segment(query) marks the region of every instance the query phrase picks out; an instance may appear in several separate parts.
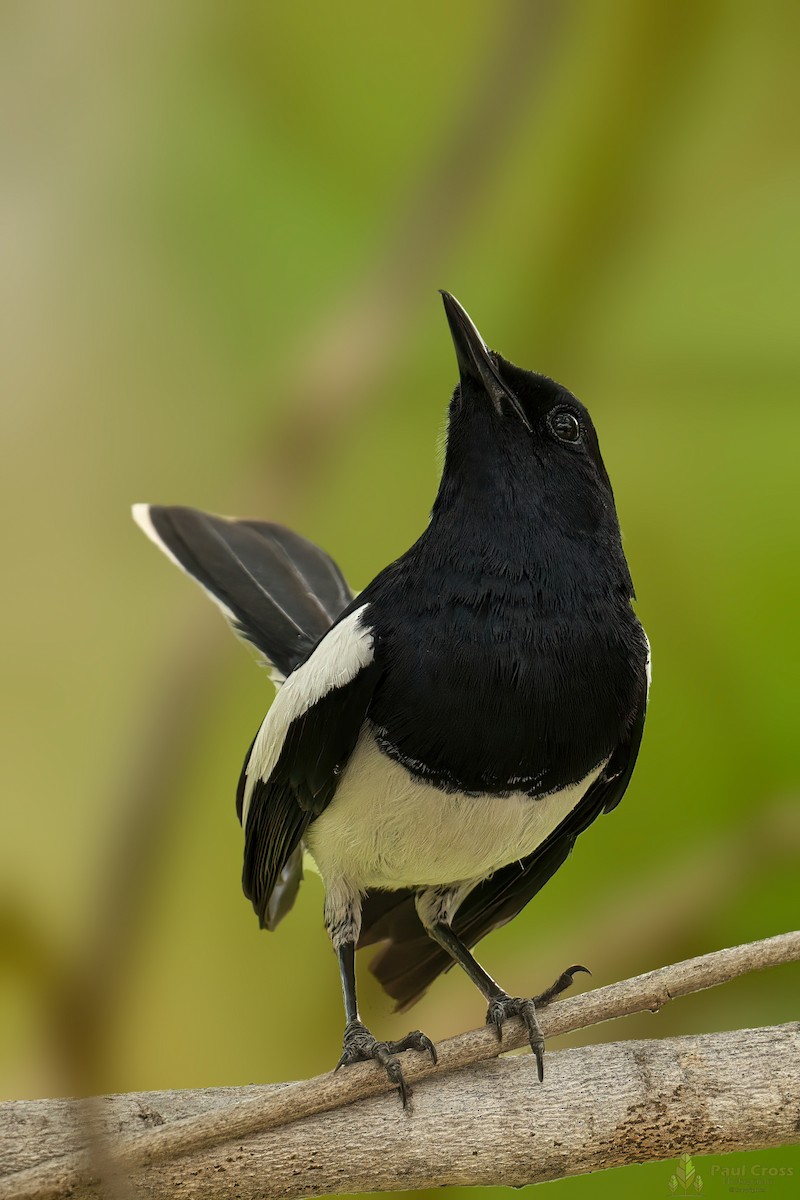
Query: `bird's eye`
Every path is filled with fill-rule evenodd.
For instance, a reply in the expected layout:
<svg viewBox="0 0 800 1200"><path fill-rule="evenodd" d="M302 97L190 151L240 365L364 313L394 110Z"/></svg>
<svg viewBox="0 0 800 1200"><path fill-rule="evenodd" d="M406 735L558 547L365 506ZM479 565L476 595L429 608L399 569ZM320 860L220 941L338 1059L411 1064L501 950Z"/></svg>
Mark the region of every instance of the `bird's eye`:
<svg viewBox="0 0 800 1200"><path fill-rule="evenodd" d="M579 443L581 436L581 427L578 419L571 411L560 409L549 414L547 420L548 427L553 435L559 440L568 443Z"/></svg>

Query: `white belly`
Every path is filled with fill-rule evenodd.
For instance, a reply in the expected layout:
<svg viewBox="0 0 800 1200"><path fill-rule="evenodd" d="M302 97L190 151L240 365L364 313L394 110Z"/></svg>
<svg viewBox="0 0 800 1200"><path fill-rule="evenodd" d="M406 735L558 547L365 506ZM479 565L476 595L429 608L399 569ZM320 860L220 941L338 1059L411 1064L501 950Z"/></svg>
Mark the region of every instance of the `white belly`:
<svg viewBox="0 0 800 1200"><path fill-rule="evenodd" d="M450 884L487 877L498 868L531 854L576 806L605 764L600 762L580 783L536 800L520 792L501 797L450 794L410 776L407 771L380 751L369 728L364 728L331 804L309 828L305 844L326 883L342 879L358 890Z"/></svg>

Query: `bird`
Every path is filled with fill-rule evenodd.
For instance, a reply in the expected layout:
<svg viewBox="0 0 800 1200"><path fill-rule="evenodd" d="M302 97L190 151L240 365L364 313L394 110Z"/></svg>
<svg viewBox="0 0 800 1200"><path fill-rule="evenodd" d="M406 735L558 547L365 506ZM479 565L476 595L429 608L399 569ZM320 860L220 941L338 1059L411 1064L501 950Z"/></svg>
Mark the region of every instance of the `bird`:
<svg viewBox="0 0 800 1200"><path fill-rule="evenodd" d="M508 995L471 953L477 941L517 916L568 858L578 837L601 815L615 809L629 785L642 738L650 683L650 645L631 603L635 598L610 482L588 410L566 387L492 352L455 296L441 292L460 377L448 405L444 462L428 524L413 545L356 595L330 555L280 524L222 517L184 506L136 504L132 514L147 536L220 607L236 633L256 647L272 672L277 692L245 756L235 803L244 834L243 888L264 928L273 931L295 903L306 862L324 881L324 920L340 970L346 1024L337 1068L362 1060L376 1061L406 1107L410 1094L399 1056L409 1049L428 1054L435 1065L437 1048L419 1029L396 1041L379 1041L362 1019L357 1002L355 950L380 943L369 967L400 1010L411 1006L443 972L458 963L481 993L498 1040L509 1017L522 1018L542 1081L545 1045L537 1012L568 987L584 966L570 966L547 988L530 998Z"/></svg>

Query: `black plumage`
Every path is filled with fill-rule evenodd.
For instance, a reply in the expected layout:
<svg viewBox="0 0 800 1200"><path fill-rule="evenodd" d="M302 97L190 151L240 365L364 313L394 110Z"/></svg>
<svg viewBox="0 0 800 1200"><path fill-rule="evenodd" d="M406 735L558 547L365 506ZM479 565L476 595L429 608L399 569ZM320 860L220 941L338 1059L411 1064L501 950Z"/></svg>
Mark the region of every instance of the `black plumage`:
<svg viewBox="0 0 800 1200"><path fill-rule="evenodd" d="M150 536L209 591L239 632L255 644L287 679L248 752L237 793L237 810L245 828L244 887L264 926L273 928L291 906L301 879L303 847L313 855L326 885L326 922L341 964L347 1022L342 1062L375 1056L406 1095L398 1063L359 1021L355 997L353 947L383 942L371 969L402 1008L412 1003L442 971L458 961L485 995L498 1033L507 1015L523 1016L541 1069L542 1044L533 1001L509 997L473 959L469 947L516 915L563 863L581 832L618 803L629 783L642 737L649 679L649 645L631 607L633 588L621 542L613 495L588 411L568 390L489 351L460 304L442 293L462 376L451 401L443 475L427 529L410 549L355 597L325 552L280 526L217 518L189 509L139 506L137 517ZM435 1050L418 1032L393 1047ZM574 967L538 999L544 1003L570 982Z"/></svg>
<svg viewBox="0 0 800 1200"><path fill-rule="evenodd" d="M259 649L282 676L288 675L309 653L353 595L335 562L311 542L281 525L253 520L232 520L183 506L138 506L146 530L168 554L210 594L227 615L236 632Z"/></svg>

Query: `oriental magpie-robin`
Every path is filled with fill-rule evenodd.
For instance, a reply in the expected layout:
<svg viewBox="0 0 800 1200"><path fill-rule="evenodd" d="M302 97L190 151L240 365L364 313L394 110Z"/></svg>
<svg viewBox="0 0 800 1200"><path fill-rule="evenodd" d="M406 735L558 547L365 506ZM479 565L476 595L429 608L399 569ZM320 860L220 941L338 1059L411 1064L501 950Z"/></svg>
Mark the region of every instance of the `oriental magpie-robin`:
<svg viewBox="0 0 800 1200"><path fill-rule="evenodd" d="M642 736L649 682L649 643L631 607L634 590L622 547L612 490L588 411L568 390L544 376L521 369L489 349L459 302L442 292L461 377L450 402L445 463L429 524L414 545L355 596L332 560L316 546L277 524L215 517L190 508L135 505L134 516L147 535L210 594L239 634L258 647L272 666L278 692L247 754L238 787L237 811L244 830L243 886L264 928L273 930L295 901L306 853L325 882L325 922L340 964L346 1020L341 1064L375 1058L407 1099L397 1052L413 1047L436 1056L431 1041L417 1030L398 1042L378 1042L360 1019L356 999L354 949L382 941L370 968L400 1007L410 1006L453 961L461 965L489 1003L487 1017L499 1036L507 1016L523 1018L542 1078L543 1041L535 1010L571 984L574 966L538 997L510 997L475 960L469 948L520 911L567 858L579 833L619 802L629 783Z"/></svg>

